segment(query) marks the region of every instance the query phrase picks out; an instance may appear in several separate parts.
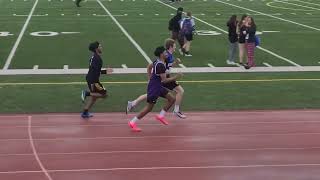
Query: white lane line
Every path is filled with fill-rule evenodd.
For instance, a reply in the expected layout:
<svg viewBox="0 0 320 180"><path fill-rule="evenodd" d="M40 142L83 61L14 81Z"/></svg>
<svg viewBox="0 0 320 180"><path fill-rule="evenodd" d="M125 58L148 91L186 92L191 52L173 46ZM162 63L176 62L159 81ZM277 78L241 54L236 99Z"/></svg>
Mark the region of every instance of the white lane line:
<svg viewBox="0 0 320 180"><path fill-rule="evenodd" d="M231 6L236 7L240 9L242 9L253 12L270 17L283 21L298 25L304 27L318 31L320 31L320 29L318 28L317 28L303 24L289 20L275 16L269 14L263 13L258 11L243 7L239 6L229 3L218 0L215 1L217 2Z"/></svg>
<svg viewBox="0 0 320 180"><path fill-rule="evenodd" d="M320 4L313 3L299 0L292 0L295 1L300 2L313 5L320 6Z"/></svg>
<svg viewBox="0 0 320 180"><path fill-rule="evenodd" d="M265 62L263 62L264 65L268 67L273 67L271 65Z"/></svg>
<svg viewBox="0 0 320 180"><path fill-rule="evenodd" d="M59 172L82 172L103 171L124 171L133 170L137 171L150 170L162 170L183 169L229 169L242 168L240 169L247 168L251 168L249 169L256 168L262 168L273 167L271 168L280 167L319 167L320 165L320 164L314 163L302 163L300 164L262 164L242 165L222 165L202 166L172 166L164 167L166 166L158 167L149 167L129 168L116 168L96 169L66 169L48 170L48 172L56 173ZM0 174L17 174L34 173L38 173L42 171L2 171L4 172L0 172Z"/></svg>
<svg viewBox="0 0 320 180"><path fill-rule="evenodd" d="M208 66L213 68L216 67L212 65L214 64L208 63Z"/></svg>
<svg viewBox="0 0 320 180"><path fill-rule="evenodd" d="M122 64L121 66L126 69L128 68L126 64Z"/></svg>
<svg viewBox="0 0 320 180"><path fill-rule="evenodd" d="M35 70L39 68L39 65L34 65L33 68Z"/></svg>
<svg viewBox="0 0 320 180"><path fill-rule="evenodd" d="M24 25L23 26L19 35L10 53L3 68L4 70L8 69L11 63L12 59L13 58L18 47L25 32L30 21L33 14L38 3L38 0L36 0L32 8Z"/></svg>
<svg viewBox="0 0 320 180"><path fill-rule="evenodd" d="M152 62L150 58L148 56L140 46L131 36L117 20L110 12L101 2L102 1L98 0L97 1L100 5L111 18L121 30L127 37L131 42L137 49L149 64L153 63Z"/></svg>
<svg viewBox="0 0 320 180"><path fill-rule="evenodd" d="M276 57L285 61L295 66L300 67L301 67L300 65L290 60L275 53L271 51L266 49L259 46L257 48ZM228 34L228 32L223 29L213 25L196 17L193 16L193 18L209 26L219 30L222 32L225 32L223 33ZM176 8L167 4L166 4L159 0L155 0L158 2L164 5L173 9L177 10Z"/></svg>
<svg viewBox="0 0 320 180"><path fill-rule="evenodd" d="M316 8L308 6L301 5L293 3L282 1L278 0L274 0L274 2L278 2L282 3L296 6L310 9L316 10L320 10L319 8Z"/></svg>
<svg viewBox="0 0 320 180"><path fill-rule="evenodd" d="M31 126L32 120L32 116L28 116L28 132L30 144L34 155L42 171L46 176L49 180L53 180L52 179L48 172L43 165L39 157L35 147L34 142L32 135Z"/></svg>

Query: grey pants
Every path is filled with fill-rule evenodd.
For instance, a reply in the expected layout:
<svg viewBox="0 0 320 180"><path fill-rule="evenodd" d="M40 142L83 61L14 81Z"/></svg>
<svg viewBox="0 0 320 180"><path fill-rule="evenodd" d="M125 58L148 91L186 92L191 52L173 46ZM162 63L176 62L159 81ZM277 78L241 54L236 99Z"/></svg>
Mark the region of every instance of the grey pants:
<svg viewBox="0 0 320 180"><path fill-rule="evenodd" d="M238 47L238 42L233 43L229 42L229 56L228 60L232 62L235 62L236 55Z"/></svg>

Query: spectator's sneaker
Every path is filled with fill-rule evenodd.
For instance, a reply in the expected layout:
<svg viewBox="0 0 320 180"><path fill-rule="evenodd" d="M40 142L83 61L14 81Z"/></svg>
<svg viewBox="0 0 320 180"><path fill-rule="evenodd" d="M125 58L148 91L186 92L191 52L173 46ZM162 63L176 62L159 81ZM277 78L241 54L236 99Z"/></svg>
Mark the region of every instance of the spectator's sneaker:
<svg viewBox="0 0 320 180"><path fill-rule="evenodd" d="M185 56L189 57L193 56L189 53L185 53Z"/></svg>
<svg viewBox="0 0 320 180"><path fill-rule="evenodd" d="M157 115L156 118L158 120L165 125L168 125L169 124L163 116Z"/></svg>
<svg viewBox="0 0 320 180"><path fill-rule="evenodd" d="M84 90L82 90L81 95L81 99L84 104L86 97L86 91Z"/></svg>
<svg viewBox="0 0 320 180"><path fill-rule="evenodd" d="M183 57L184 54L181 48L179 50L180 55L182 55Z"/></svg>
<svg viewBox="0 0 320 180"><path fill-rule="evenodd" d="M90 113L88 112L82 112L81 115L81 117L86 119L94 116Z"/></svg>
<svg viewBox="0 0 320 180"><path fill-rule="evenodd" d="M232 61L228 60L227 59L227 64L230 65L236 65L236 63Z"/></svg>
<svg viewBox="0 0 320 180"><path fill-rule="evenodd" d="M132 101L128 101L127 104L126 110L126 114L127 114L132 111L133 108Z"/></svg>
<svg viewBox="0 0 320 180"><path fill-rule="evenodd" d="M131 131L137 132L141 132L142 130L141 129L137 127L136 123L134 123L130 121L128 123L129 127L133 130Z"/></svg>
<svg viewBox="0 0 320 180"><path fill-rule="evenodd" d="M185 119L186 118L186 114L185 116L182 112L178 111L180 112L173 112L174 115L182 119Z"/></svg>

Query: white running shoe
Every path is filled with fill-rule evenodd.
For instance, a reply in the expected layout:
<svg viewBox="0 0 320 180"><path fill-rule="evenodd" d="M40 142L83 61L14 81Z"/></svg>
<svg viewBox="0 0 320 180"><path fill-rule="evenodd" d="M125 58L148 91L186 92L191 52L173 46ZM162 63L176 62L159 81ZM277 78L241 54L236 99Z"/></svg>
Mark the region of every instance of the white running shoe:
<svg viewBox="0 0 320 180"><path fill-rule="evenodd" d="M132 111L133 108L132 101L128 101L127 104L126 110L126 114L127 114Z"/></svg>
<svg viewBox="0 0 320 180"><path fill-rule="evenodd" d="M186 118L186 114L185 116L182 112L178 111L180 112L173 112L174 115L182 119L185 119Z"/></svg>

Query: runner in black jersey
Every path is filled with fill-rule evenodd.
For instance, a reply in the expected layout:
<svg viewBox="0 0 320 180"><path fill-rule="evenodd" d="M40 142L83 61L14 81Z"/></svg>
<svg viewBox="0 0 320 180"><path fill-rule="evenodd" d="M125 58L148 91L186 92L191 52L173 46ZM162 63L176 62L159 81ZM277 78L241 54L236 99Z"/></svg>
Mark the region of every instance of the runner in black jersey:
<svg viewBox="0 0 320 180"><path fill-rule="evenodd" d="M108 74L112 73L113 70L109 68L105 69L102 69L103 62L101 56L102 51L102 47L100 43L98 42L94 42L89 45L89 50L93 52L93 54L91 58L90 59L88 72L86 76L87 86L88 84L89 91L83 90L81 96L83 102L85 102L86 97L90 96L91 97L89 101L85 104L85 106L81 115L84 118L88 118L93 116L89 113L89 109L91 108L98 98L105 98L107 95L107 91L99 81L101 73L102 74Z"/></svg>

